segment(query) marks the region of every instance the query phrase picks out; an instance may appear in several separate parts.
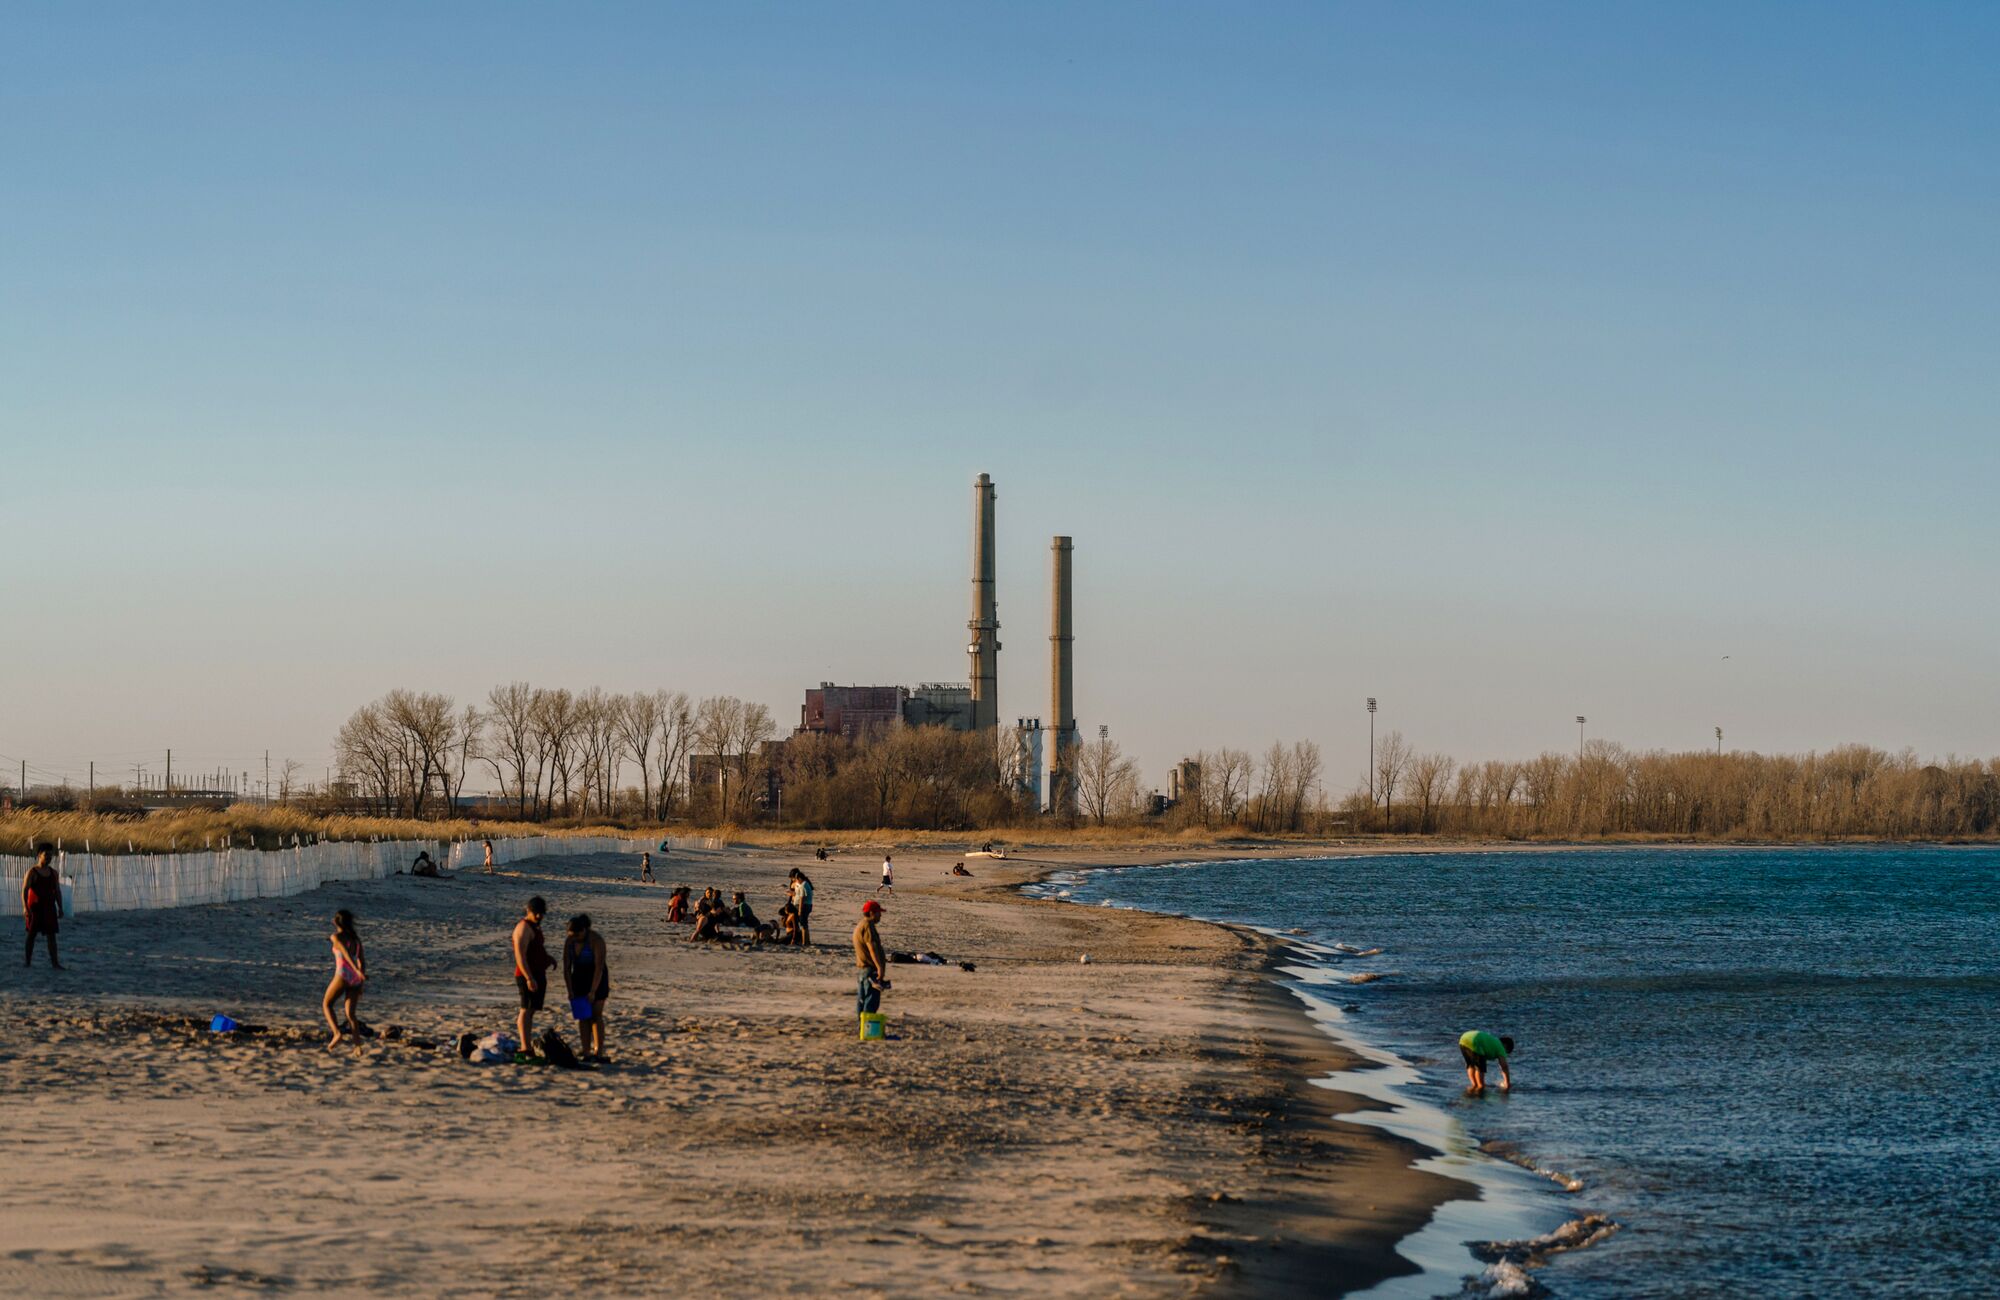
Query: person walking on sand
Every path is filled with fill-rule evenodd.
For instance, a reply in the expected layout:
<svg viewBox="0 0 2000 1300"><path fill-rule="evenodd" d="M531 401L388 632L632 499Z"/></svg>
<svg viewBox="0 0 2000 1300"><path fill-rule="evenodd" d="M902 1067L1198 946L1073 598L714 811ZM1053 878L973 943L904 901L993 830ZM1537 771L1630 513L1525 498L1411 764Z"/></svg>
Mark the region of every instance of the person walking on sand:
<svg viewBox="0 0 2000 1300"><path fill-rule="evenodd" d="M886 958L876 926L876 919L884 913L881 903L872 898L863 904L860 917L853 934L856 963L859 969L857 1004L859 1013L865 1015L879 1011L881 993L891 987L886 971Z"/></svg>
<svg viewBox="0 0 2000 1300"><path fill-rule="evenodd" d="M891 854L885 853L881 868L881 881L876 891L877 895L886 889L893 896L893 866Z"/></svg>
<svg viewBox="0 0 2000 1300"><path fill-rule="evenodd" d="M483 869L488 875L495 871L495 863L493 847L489 838L482 841L483 847Z"/></svg>
<svg viewBox="0 0 2000 1300"><path fill-rule="evenodd" d="M368 1035L366 1027L357 1017L358 1004L366 979L364 949L356 928L353 914L348 909L339 909L334 915L330 938L334 960L334 973L323 999L323 1013L333 1035L327 1047L330 1051L338 1048L346 1036L335 1014L335 1003L342 1000L347 1032L358 1040Z"/></svg>
<svg viewBox="0 0 2000 1300"><path fill-rule="evenodd" d="M22 886L22 909L26 927L26 942L24 966L31 966L36 936L43 935L51 968L59 971L66 969L59 960L57 938L62 901L60 875L52 864L53 853L44 847L38 851L35 864L24 876Z"/></svg>
<svg viewBox="0 0 2000 1300"><path fill-rule="evenodd" d="M524 1055L533 1056L532 1028L534 1013L543 1008L546 994L546 972L554 963L547 954L541 923L547 909L546 901L538 895L528 899L523 917L512 930L511 943L520 1008L517 1018L520 1049Z"/></svg>
<svg viewBox="0 0 2000 1300"><path fill-rule="evenodd" d="M652 867L651 852L642 852L639 880L643 883L654 883L655 879Z"/></svg>
<svg viewBox="0 0 2000 1300"><path fill-rule="evenodd" d="M1515 1043L1511 1037L1494 1035L1485 1031L1466 1031L1458 1040L1470 1084L1469 1091L1475 1095L1483 1094L1486 1086L1485 1078L1487 1062L1497 1062L1501 1078L1500 1086L1503 1091L1512 1091L1509 1061Z"/></svg>
<svg viewBox="0 0 2000 1300"><path fill-rule="evenodd" d="M604 1026L604 1008L609 992L607 951L604 940L595 932L588 914L578 914L568 924L562 962L568 994L574 1004L579 999L588 1000L590 1015L578 1024L584 1057L603 1060Z"/></svg>

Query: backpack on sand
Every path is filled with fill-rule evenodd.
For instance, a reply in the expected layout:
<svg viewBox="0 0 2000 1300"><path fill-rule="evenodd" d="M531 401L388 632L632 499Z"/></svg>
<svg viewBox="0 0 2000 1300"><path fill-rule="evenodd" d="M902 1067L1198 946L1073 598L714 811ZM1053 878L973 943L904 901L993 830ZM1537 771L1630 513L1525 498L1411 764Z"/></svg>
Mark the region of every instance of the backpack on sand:
<svg viewBox="0 0 2000 1300"><path fill-rule="evenodd" d="M546 1029L542 1034L539 1045L543 1056L548 1062L560 1068L575 1070L592 1068L578 1059L557 1032L553 1029Z"/></svg>

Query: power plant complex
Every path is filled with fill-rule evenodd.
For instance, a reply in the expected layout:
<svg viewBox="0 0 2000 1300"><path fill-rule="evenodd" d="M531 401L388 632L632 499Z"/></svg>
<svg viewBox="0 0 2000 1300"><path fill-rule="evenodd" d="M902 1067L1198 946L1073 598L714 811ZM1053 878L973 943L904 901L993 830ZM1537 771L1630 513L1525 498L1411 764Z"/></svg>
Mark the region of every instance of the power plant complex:
<svg viewBox="0 0 2000 1300"><path fill-rule="evenodd" d="M999 727L998 680L999 628L996 561L996 491L989 475L981 473L975 481L971 568L972 594L967 646L969 683L923 683L917 686L841 686L828 682L807 691L797 732L839 735L854 741L893 726L943 726L965 731L997 733ZM1076 755L1079 741L1074 707L1071 537L1058 535L1051 542L1051 668L1046 789L1043 780L1045 726L1039 717L1018 717L1004 746L995 735L1006 780L1024 800L1055 814L1073 814L1077 808Z"/></svg>

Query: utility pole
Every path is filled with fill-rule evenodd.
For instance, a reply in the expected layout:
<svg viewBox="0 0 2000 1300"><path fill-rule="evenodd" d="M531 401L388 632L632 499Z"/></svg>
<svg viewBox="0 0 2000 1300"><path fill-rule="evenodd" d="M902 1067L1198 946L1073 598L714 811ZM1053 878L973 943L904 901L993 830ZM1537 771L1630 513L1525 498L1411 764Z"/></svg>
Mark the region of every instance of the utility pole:
<svg viewBox="0 0 2000 1300"><path fill-rule="evenodd" d="M94 799L94 788L95 784L94 777L94 760L91 760L89 771L89 791Z"/></svg>
<svg viewBox="0 0 2000 1300"><path fill-rule="evenodd" d="M270 793L269 749L264 752L264 800L268 805Z"/></svg>
<svg viewBox="0 0 2000 1300"><path fill-rule="evenodd" d="M170 798L172 791L171 764L171 748L166 749L166 763L165 792Z"/></svg>

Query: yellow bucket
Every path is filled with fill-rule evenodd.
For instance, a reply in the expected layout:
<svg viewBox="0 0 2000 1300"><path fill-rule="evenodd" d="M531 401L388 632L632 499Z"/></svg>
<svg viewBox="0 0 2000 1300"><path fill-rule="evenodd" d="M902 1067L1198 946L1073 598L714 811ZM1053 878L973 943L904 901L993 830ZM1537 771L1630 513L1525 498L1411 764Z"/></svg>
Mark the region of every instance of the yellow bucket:
<svg viewBox="0 0 2000 1300"><path fill-rule="evenodd" d="M880 1041L886 1038L885 1016L881 1013L861 1013L859 1020L859 1041Z"/></svg>

